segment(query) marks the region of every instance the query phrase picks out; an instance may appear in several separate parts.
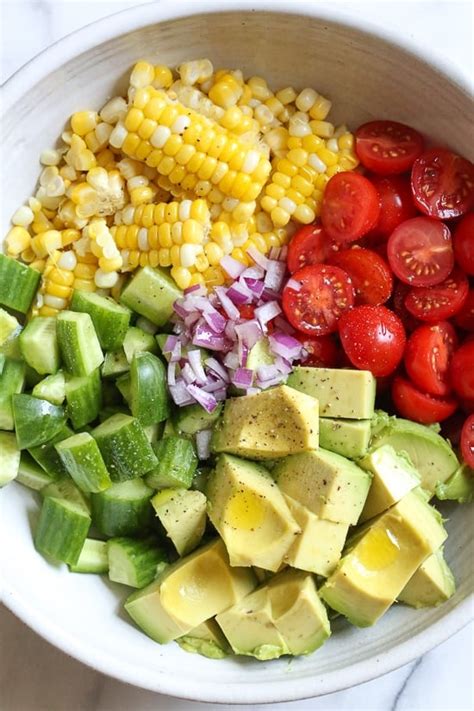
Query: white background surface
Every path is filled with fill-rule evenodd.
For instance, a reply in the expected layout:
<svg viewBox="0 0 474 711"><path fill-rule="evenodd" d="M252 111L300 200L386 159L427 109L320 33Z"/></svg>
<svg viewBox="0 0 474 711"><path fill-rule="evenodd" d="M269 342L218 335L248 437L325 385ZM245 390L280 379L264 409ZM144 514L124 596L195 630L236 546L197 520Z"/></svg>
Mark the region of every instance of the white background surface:
<svg viewBox="0 0 474 711"><path fill-rule="evenodd" d="M0 710L5 711L144 711L155 709L166 711L209 711L217 706L177 700L134 688L103 676L68 657L39 638L5 609L0 608ZM317 711L321 710L386 711L465 711L472 709L474 702L473 672L474 667L473 630L471 625L439 647L406 667L376 680L349 690L316 699L278 705L278 711ZM58 0L43 0L34 2L1 0L1 82L5 81L18 68L51 43L78 28L110 13L136 5L141 2ZM463 2L382 2L342 2L338 4L382 27L388 27L416 41L419 46L430 48L446 58L469 78L473 76L472 43L473 4L467 0ZM265 706L247 707L255 711L270 708Z"/></svg>

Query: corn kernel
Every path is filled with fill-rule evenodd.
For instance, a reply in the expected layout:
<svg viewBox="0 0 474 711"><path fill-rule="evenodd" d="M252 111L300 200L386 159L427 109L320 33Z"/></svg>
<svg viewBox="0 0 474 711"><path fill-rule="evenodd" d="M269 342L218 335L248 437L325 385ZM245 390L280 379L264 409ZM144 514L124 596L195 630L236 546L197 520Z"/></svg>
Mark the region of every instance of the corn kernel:
<svg viewBox="0 0 474 711"><path fill-rule="evenodd" d="M173 266L171 270L171 275L174 280L180 289L184 289L189 288L191 281L191 274L189 270L184 268L180 266Z"/></svg>
<svg viewBox="0 0 474 711"><path fill-rule="evenodd" d="M159 251L159 265L162 267L167 267L171 266L171 261L170 250L165 248L161 248Z"/></svg>
<svg viewBox="0 0 474 711"><path fill-rule="evenodd" d="M215 266L219 264L224 255L224 252L218 244L214 242L209 242L204 248L205 253L210 265Z"/></svg>
<svg viewBox="0 0 474 711"><path fill-rule="evenodd" d="M12 256L17 256L30 246L32 239L28 231L24 227L14 226L8 233L6 237L7 253Z"/></svg>
<svg viewBox="0 0 474 711"><path fill-rule="evenodd" d="M313 210L305 204L302 204L298 206L293 214L293 218L303 224L309 224L315 220L315 214Z"/></svg>
<svg viewBox="0 0 474 711"><path fill-rule="evenodd" d="M173 76L171 70L165 65L156 65L154 69L154 73L153 86L158 89L163 88L169 88L173 82Z"/></svg>
<svg viewBox="0 0 474 711"><path fill-rule="evenodd" d="M98 114L94 111L81 111L73 114L71 118L71 128L74 133L82 137L94 130L98 122Z"/></svg>

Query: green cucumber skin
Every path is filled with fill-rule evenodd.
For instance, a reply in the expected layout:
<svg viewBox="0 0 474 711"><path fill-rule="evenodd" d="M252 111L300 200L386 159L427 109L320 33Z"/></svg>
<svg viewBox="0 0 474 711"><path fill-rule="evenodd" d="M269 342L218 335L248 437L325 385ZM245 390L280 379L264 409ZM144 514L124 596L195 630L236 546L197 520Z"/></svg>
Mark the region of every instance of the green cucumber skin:
<svg viewBox="0 0 474 711"><path fill-rule="evenodd" d="M7 357L5 361L2 374L0 376L0 430L14 430L14 422L12 404L12 395L21 393L25 384L25 364Z"/></svg>
<svg viewBox="0 0 474 711"><path fill-rule="evenodd" d="M163 326L170 318L173 312L173 302L182 296L182 292L164 270L145 267L137 271L125 287L120 297L121 303L158 326Z"/></svg>
<svg viewBox="0 0 474 711"><path fill-rule="evenodd" d="M60 354L56 331L56 317L35 317L24 328L19 337L20 348L24 361L41 375L55 374L58 370L60 365Z"/></svg>
<svg viewBox="0 0 474 711"><path fill-rule="evenodd" d="M28 453L22 451L18 474L16 478L16 481L26 487L36 491L41 491L46 486L52 482L53 480L33 459Z"/></svg>
<svg viewBox="0 0 474 711"><path fill-rule="evenodd" d="M55 448L56 444L73 435L73 431L65 424L57 435L47 442L36 447L29 448L28 451L33 458L53 480L69 475L67 470L61 460Z"/></svg>
<svg viewBox="0 0 474 711"><path fill-rule="evenodd" d="M90 498L90 494L81 491L69 475L67 475L57 480L52 482L45 487L41 489L40 493L42 498L51 497L67 501L77 506L83 510L89 515L91 511Z"/></svg>
<svg viewBox="0 0 474 711"><path fill-rule="evenodd" d="M67 413L73 425L74 429L78 429L95 420L98 416L102 406L102 391L99 367L86 376L66 376L65 388L67 408Z"/></svg>
<svg viewBox="0 0 474 711"><path fill-rule="evenodd" d="M145 427L166 420L170 413L170 408L167 384L167 378L165 366L157 357L150 353L136 353L132 361L130 369L130 406L132 413Z"/></svg>
<svg viewBox="0 0 474 711"><path fill-rule="evenodd" d="M0 431L0 488L6 485L17 478L20 464L20 452L17 446L14 432Z"/></svg>
<svg viewBox="0 0 474 711"><path fill-rule="evenodd" d="M199 405L190 405L179 409L176 416L176 426L179 431L185 434L193 435L202 430L211 428L218 419L222 410L222 403L219 403L212 413L208 413Z"/></svg>
<svg viewBox="0 0 474 711"><path fill-rule="evenodd" d="M2 305L24 314L28 312L39 285L41 274L35 270L28 267L17 260L8 257L0 253L0 305Z"/></svg>
<svg viewBox="0 0 474 711"><path fill-rule="evenodd" d="M97 444L91 435L85 432L62 441L56 445L56 450L63 464L80 490L87 492L96 493L105 490L112 484Z"/></svg>
<svg viewBox="0 0 474 711"><path fill-rule="evenodd" d="M33 396L46 400L56 405L63 405L65 398L65 379L62 371L58 371L56 374L48 376L35 385L32 391Z"/></svg>
<svg viewBox="0 0 474 711"><path fill-rule="evenodd" d="M97 442L111 479L115 482L121 482L143 476L156 466L157 462L154 452L139 421L135 418L126 415L118 414L106 420L94 429L92 433Z"/></svg>
<svg viewBox="0 0 474 711"><path fill-rule="evenodd" d="M124 402L129 406L131 397L131 382L130 375L127 373L118 378L116 381L116 386L122 397Z"/></svg>
<svg viewBox="0 0 474 711"><path fill-rule="evenodd" d="M94 524L101 533L109 537L141 534L152 527L154 517L150 500L155 492L140 479L130 481L112 485L109 489L103 492L91 495L92 519ZM133 489L131 493L126 493Z"/></svg>
<svg viewBox="0 0 474 711"><path fill-rule="evenodd" d="M91 518L86 512L64 500L48 496L43 501L39 520L35 535L35 546L38 552L57 560L73 565L77 563L91 524Z"/></svg>
<svg viewBox="0 0 474 711"><path fill-rule="evenodd" d="M131 326L127 331L123 344L123 349L127 360L129 364L131 363L135 354L143 352L158 353L158 346L154 336L135 326Z"/></svg>
<svg viewBox="0 0 474 711"><path fill-rule="evenodd" d="M157 543L155 537L144 540L139 540L123 537L109 539L108 544L109 580L138 588L144 587L155 579L158 564L168 562L165 552Z"/></svg>
<svg viewBox="0 0 474 711"><path fill-rule="evenodd" d="M105 350L116 350L122 345L129 325L131 314L128 309L109 298L93 293L83 292L74 290L72 297L70 306L71 310L78 312L88 313L92 319L101 347Z"/></svg>
<svg viewBox="0 0 474 711"><path fill-rule="evenodd" d="M60 432L66 421L66 416L63 408L52 404L45 400L41 400L32 396L24 394L15 394L12 398L14 421L18 445L20 449L29 449L40 445L50 440Z"/></svg>
<svg viewBox="0 0 474 711"><path fill-rule="evenodd" d="M154 444L153 446L158 462L158 466L151 472L147 475L146 480L147 484L157 489L172 487L178 487L190 489L197 466L197 458L192 444L189 440L175 436L171 436L163 439Z"/></svg>
<svg viewBox="0 0 474 711"><path fill-rule="evenodd" d="M6 356L2 353L0 353L0 377L3 372L5 364L6 358Z"/></svg>
<svg viewBox="0 0 474 711"><path fill-rule="evenodd" d="M108 572L108 567L107 542L88 538L86 538L78 560L75 564L69 566L70 572L81 573L103 574Z"/></svg>
<svg viewBox="0 0 474 711"><path fill-rule="evenodd" d="M105 355L104 361L101 368L101 374L103 378L116 378L129 372L130 366L123 349L123 348L116 350L107 352Z"/></svg>
<svg viewBox="0 0 474 711"><path fill-rule="evenodd" d="M64 310L57 317L57 334L61 352L66 369L73 375L80 376L88 375L100 366L104 358L99 341L89 314Z"/></svg>

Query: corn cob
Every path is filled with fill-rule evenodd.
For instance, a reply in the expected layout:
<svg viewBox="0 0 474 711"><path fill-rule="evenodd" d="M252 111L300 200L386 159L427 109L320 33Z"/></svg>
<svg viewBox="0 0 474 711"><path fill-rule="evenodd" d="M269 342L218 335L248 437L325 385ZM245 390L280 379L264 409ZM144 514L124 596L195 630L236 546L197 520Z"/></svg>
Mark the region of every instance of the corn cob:
<svg viewBox="0 0 474 711"><path fill-rule="evenodd" d="M123 180L118 170L108 171L101 167L94 167L87 172L85 181L74 184L68 191L68 196L75 206L75 214L78 219L86 219L96 216L103 216L112 215L117 210L121 209L125 203L125 197Z"/></svg>
<svg viewBox="0 0 474 711"><path fill-rule="evenodd" d="M76 257L72 251L62 252L55 250L47 259L44 268L40 290L35 306L34 312L37 311L38 316L49 316L54 315L68 306L72 293L74 281L74 275L73 270L76 263Z"/></svg>

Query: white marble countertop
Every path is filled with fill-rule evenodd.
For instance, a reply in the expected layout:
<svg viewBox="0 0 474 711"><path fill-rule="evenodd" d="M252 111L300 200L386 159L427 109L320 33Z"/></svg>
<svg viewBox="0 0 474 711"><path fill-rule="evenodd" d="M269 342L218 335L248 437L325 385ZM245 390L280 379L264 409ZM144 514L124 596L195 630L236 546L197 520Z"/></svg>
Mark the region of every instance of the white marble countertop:
<svg viewBox="0 0 474 711"><path fill-rule="evenodd" d="M5 711L142 711L154 709L170 711L208 711L216 706L173 699L129 686L104 676L65 655L37 636L4 608L0 608L0 710ZM473 670L474 666L474 648L473 629L471 625L420 659L384 677L348 690L316 699L279 705L281 711L349 710L354 711L468 711L474 704ZM2 38L0 70L2 83L24 63L54 41L82 26L108 14L141 3L111 0L101 2L72 0L0 1ZM383 27L390 27L447 58L467 76L472 76L472 2L399 0L379 2L344 2L339 4ZM254 711L268 709L261 705L249 707ZM222 706L226 710L236 707Z"/></svg>

